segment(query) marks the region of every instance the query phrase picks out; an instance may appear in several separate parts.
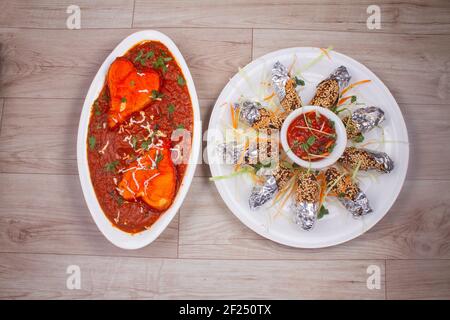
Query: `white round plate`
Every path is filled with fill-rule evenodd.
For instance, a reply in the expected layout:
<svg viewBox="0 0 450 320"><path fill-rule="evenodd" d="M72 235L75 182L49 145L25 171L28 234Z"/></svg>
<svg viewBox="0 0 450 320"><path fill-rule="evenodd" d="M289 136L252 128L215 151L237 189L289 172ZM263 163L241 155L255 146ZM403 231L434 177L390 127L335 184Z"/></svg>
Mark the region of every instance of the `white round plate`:
<svg viewBox="0 0 450 320"><path fill-rule="evenodd" d="M389 90L378 77L362 64L347 56L333 51L329 52L330 59L325 56L306 70L301 69L319 56L322 51L318 48L300 47L280 50L270 53L251 62L233 77L224 88L215 104L209 124L208 139L208 155L212 177L226 175L232 172L232 165L223 164L213 160L216 156L216 145L223 141L222 133L231 123L231 115L227 103L236 102L242 94L245 98L256 98L261 101L269 91L261 92L261 81L270 81L271 66L278 60L288 67L294 63L294 71L300 69L306 83L300 90L300 95L304 104L308 104L314 94L316 85L340 65L346 66L352 77L350 83L369 78L371 82L356 87L346 95L356 95L359 102L380 107L384 110L386 117L381 129L376 128L365 135L365 141L381 140L384 135L384 143L369 145L365 148L387 152L396 164L394 170L388 174L360 174L360 187L367 195L373 212L360 218L355 218L335 200L328 200L324 203L329 210L329 214L318 220L312 230L305 231L295 224L289 209L291 201L287 202L281 210L269 204L255 211L249 209L248 200L253 184L250 177L244 175L215 181L218 191L230 210L247 226L262 236L285 245L302 248L319 248L335 245L352 239L364 233L376 224L389 210L398 196L404 182L408 166L409 146L406 126L400 109Z"/></svg>
<svg viewBox="0 0 450 320"><path fill-rule="evenodd" d="M132 34L123 40L104 61L92 82L84 102L79 125L77 143L77 161L80 180L85 199L90 212L96 224L105 237L116 246L125 249L136 249L141 248L149 244L157 238L168 225L176 214L186 195L193 178L200 148L201 134L199 104L193 80L185 60L177 47L171 39L160 32L152 30L144 30ZM192 146L188 166L180 187L172 205L159 218L149 229L136 234L131 234L114 227L103 212L97 199L91 181L87 159L87 137L91 108L103 87L106 75L112 62L118 57L123 55L138 43L146 40L159 41L167 47L176 60L182 71L190 94L193 109L194 125L192 136Z"/></svg>

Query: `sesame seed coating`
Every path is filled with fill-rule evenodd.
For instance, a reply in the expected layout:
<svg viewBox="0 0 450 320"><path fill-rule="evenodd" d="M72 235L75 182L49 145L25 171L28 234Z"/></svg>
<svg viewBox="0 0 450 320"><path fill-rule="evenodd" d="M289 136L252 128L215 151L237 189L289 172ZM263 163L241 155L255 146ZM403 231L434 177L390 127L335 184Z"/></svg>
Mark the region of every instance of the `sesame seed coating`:
<svg viewBox="0 0 450 320"><path fill-rule="evenodd" d="M315 175L312 173L308 173L304 172L299 175L297 182L297 188L295 196L295 202L303 202L314 203L319 202L320 198L320 186L317 180Z"/></svg>
<svg viewBox="0 0 450 320"><path fill-rule="evenodd" d="M285 98L281 101L281 105L283 108L285 112L289 113L294 110L302 106L302 102L300 98L295 89L296 85L295 86L295 81L292 79L288 79L285 86L285 91L286 93Z"/></svg>
<svg viewBox="0 0 450 320"><path fill-rule="evenodd" d="M355 147L347 147L344 152L340 159L338 161L344 166L348 168L355 169L359 165L359 170L364 171L374 169L380 171L384 171L384 165L381 163L379 163L374 159L373 155L366 150L362 149L359 149Z"/></svg>
<svg viewBox="0 0 450 320"><path fill-rule="evenodd" d="M336 168L333 167L326 170L325 175L327 186L329 187L333 186L330 191L336 193L337 197L342 198L346 198L351 200L355 200L360 190L357 184L353 182L349 174L344 173L340 173Z"/></svg>
<svg viewBox="0 0 450 320"><path fill-rule="evenodd" d="M327 108L332 108L337 104L339 96L339 85L337 79L327 79L318 84L315 95L310 103L311 105L320 106Z"/></svg>
<svg viewBox="0 0 450 320"><path fill-rule="evenodd" d="M253 128L257 130L266 129L280 129L285 117L282 115L277 114L274 112L263 108L259 110L260 114L259 119L254 122L252 126Z"/></svg>
<svg viewBox="0 0 450 320"><path fill-rule="evenodd" d="M347 138L351 140L361 134L361 132L358 128L356 124L349 116L345 117L341 120L346 128Z"/></svg>
<svg viewBox="0 0 450 320"><path fill-rule="evenodd" d="M275 171L274 174L273 174L276 180L279 190L283 189L286 185L293 175L293 173L291 169L287 168L281 164L280 164Z"/></svg>

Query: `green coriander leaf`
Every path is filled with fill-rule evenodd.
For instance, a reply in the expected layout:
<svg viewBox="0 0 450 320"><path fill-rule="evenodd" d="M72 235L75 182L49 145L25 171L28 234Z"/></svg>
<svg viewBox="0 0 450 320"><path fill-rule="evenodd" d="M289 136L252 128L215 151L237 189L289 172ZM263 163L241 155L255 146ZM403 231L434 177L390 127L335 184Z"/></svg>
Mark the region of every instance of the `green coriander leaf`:
<svg viewBox="0 0 450 320"><path fill-rule="evenodd" d="M106 164L105 163L104 169L108 172L115 172L116 170L117 165L118 167L119 161L117 160L110 162Z"/></svg>
<svg viewBox="0 0 450 320"><path fill-rule="evenodd" d="M156 90L152 90L152 96L151 94L152 99L162 99L164 95Z"/></svg>
<svg viewBox="0 0 450 320"><path fill-rule="evenodd" d="M159 164L163 159L163 155L162 153L158 153L155 160L156 167L157 169Z"/></svg>
<svg viewBox="0 0 450 320"><path fill-rule="evenodd" d="M132 136L131 138L131 142L133 149L136 149L138 140L136 136Z"/></svg>
<svg viewBox="0 0 450 320"><path fill-rule="evenodd" d="M357 98L354 94L351 98L351 103L355 103L357 100Z"/></svg>
<svg viewBox="0 0 450 320"><path fill-rule="evenodd" d="M317 217L319 219L323 218L325 215L329 214L328 208L327 210L324 205L322 205L319 210Z"/></svg>
<svg viewBox="0 0 450 320"><path fill-rule="evenodd" d="M176 128L179 129L184 129L185 128L183 124L178 124Z"/></svg>
<svg viewBox="0 0 450 320"><path fill-rule="evenodd" d="M122 97L121 100L122 103L126 103L127 101L126 97Z"/></svg>
<svg viewBox="0 0 450 320"><path fill-rule="evenodd" d="M149 51L149 53L148 51L145 57L145 59L153 58L154 56L154 52L153 51Z"/></svg>
<svg viewBox="0 0 450 320"><path fill-rule="evenodd" d="M169 104L168 106L168 110L169 114L170 114L174 113L175 109L175 108L174 104Z"/></svg>
<svg viewBox="0 0 450 320"><path fill-rule="evenodd" d="M94 136L90 136L88 140L90 150L94 150L96 143L96 138Z"/></svg>
<svg viewBox="0 0 450 320"><path fill-rule="evenodd" d="M186 82L185 83L185 79L181 76L179 74L177 79L178 85L183 86L184 86Z"/></svg>
<svg viewBox="0 0 450 320"><path fill-rule="evenodd" d="M316 140L316 137L315 136L311 136L307 139L307 143L309 146L313 145Z"/></svg>
<svg viewBox="0 0 450 320"><path fill-rule="evenodd" d="M360 134L353 139L355 142L360 143L364 141L364 136L361 134Z"/></svg>
<svg viewBox="0 0 450 320"><path fill-rule="evenodd" d="M304 80L301 79L296 76L295 77L294 79L297 86L305 86L305 84Z"/></svg>
<svg viewBox="0 0 450 320"><path fill-rule="evenodd" d="M134 60L134 62L135 62L139 61L142 57L143 53L143 50L140 50L138 53L138 54Z"/></svg>

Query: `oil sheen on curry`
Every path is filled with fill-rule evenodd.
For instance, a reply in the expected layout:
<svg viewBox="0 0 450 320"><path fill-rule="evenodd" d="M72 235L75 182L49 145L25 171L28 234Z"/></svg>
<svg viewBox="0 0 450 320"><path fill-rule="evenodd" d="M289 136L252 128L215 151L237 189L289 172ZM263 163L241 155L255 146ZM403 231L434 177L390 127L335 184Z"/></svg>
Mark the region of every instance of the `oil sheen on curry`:
<svg viewBox="0 0 450 320"><path fill-rule="evenodd" d="M153 41L140 42L123 56L117 58L110 66L103 89L92 107L89 125L87 144L90 175L97 198L106 216L117 228L130 233L137 233L150 227L172 204L176 195L186 170L187 162L182 160L189 157L190 141L193 128L193 112L191 100L184 76L179 66L170 52L162 43Z"/></svg>

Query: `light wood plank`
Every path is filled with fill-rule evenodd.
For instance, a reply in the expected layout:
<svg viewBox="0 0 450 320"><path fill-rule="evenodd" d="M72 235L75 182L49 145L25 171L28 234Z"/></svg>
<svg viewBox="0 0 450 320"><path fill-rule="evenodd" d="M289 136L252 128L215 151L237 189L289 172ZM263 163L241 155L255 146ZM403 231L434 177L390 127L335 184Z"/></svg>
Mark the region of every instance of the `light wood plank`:
<svg viewBox="0 0 450 320"><path fill-rule="evenodd" d="M328 248L316 249L296 249L277 244L260 236L245 226L229 211L212 183L203 178L195 178L188 195L180 211L180 221L179 256L185 258L220 259L380 259L399 258L403 259L422 258L450 258L450 219L447 213L450 202L450 181L423 181L417 180L407 181L399 197L393 207L381 221L369 231L357 238L346 243Z"/></svg>
<svg viewBox="0 0 450 320"><path fill-rule="evenodd" d="M182 1L175 0L169 1L154 1L136 0L136 8L134 16L134 27L206 27L235 28L256 28L318 30L360 31L369 32L366 22L369 15L366 11L368 6L374 4L372 0L357 1L347 0L339 1L331 0L318 2L293 0L289 1L256 0L208 1L192 1L188 0ZM381 8L381 29L373 32L420 33L429 34L450 33L450 5L446 0L434 1L395 1L385 0L375 2ZM155 16L154 12L159 12Z"/></svg>
<svg viewBox="0 0 450 320"><path fill-rule="evenodd" d="M178 224L178 216L173 220L169 226L155 242L143 249L132 251L125 251L114 246L106 240L96 226L87 209L82 193L78 176L29 174L0 174L1 183L0 190L0 232L1 252L19 252L46 253L133 256L137 256L173 258L177 256Z"/></svg>
<svg viewBox="0 0 450 320"><path fill-rule="evenodd" d="M448 105L448 99L450 95L450 70L448 66L448 53L450 49L450 35L427 36L367 33L352 33L328 31L266 30L254 30L254 39L253 58L259 57L269 52L283 48L301 46L326 47L333 45L336 51L349 55L365 65L378 75L391 91L399 104L406 108L410 104L422 104L427 106L433 104Z"/></svg>
<svg viewBox="0 0 450 320"><path fill-rule="evenodd" d="M387 289L387 298L392 299L450 299L450 260L387 260L386 265Z"/></svg>
<svg viewBox="0 0 450 320"><path fill-rule="evenodd" d="M131 29L97 30L80 30L76 32L69 30L57 30L13 29L0 29L0 40L2 44L0 51L0 56L2 63L0 82L2 89L1 97L56 98L84 98L92 79L105 58L123 38L136 31ZM251 30L231 30L175 28L177 29L159 29L173 39L186 59L192 73L198 94L201 99L215 99L230 77L237 72L239 66L247 64L251 59Z"/></svg>
<svg viewBox="0 0 450 320"><path fill-rule="evenodd" d="M0 132L0 172L15 173L37 173L78 175L76 159L76 144L79 119L83 103L82 99L7 99L5 105L3 128ZM203 130L206 130L214 101L213 99L200 100L200 110ZM198 166L196 175L203 176L210 176L208 165L203 160ZM206 149L206 140L202 146Z"/></svg>
<svg viewBox="0 0 450 320"><path fill-rule="evenodd" d="M352 261L260 261L188 260L125 258L56 255L2 254L0 258L0 297L4 299L19 298L51 298L84 298L109 299L122 298L141 299L145 298L162 299L219 299L223 298L234 299L298 299L302 298L313 299L319 298L328 299L384 299L384 261L374 260ZM66 270L69 265L79 265L81 272L81 290L66 290ZM381 270L381 289L368 290L366 283L368 275L366 270L369 265L378 265Z"/></svg>
<svg viewBox="0 0 450 320"><path fill-rule="evenodd" d="M1 127L3 115L4 105L4 99L0 99L0 134L1 132Z"/></svg>
<svg viewBox="0 0 450 320"><path fill-rule="evenodd" d="M94 1L86 0L77 0L76 2L68 0L4 0L0 7L0 27L15 27L38 28L54 28L67 29L66 22L69 15L66 11L69 6L74 4L80 6L81 20L81 28L131 28L133 12L133 0L98 0Z"/></svg>

